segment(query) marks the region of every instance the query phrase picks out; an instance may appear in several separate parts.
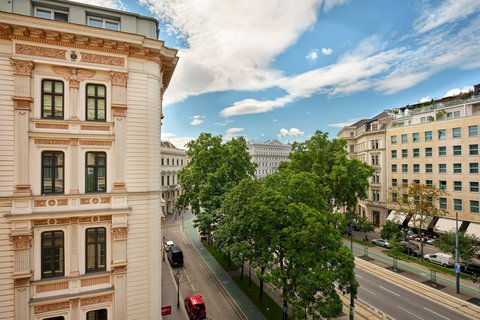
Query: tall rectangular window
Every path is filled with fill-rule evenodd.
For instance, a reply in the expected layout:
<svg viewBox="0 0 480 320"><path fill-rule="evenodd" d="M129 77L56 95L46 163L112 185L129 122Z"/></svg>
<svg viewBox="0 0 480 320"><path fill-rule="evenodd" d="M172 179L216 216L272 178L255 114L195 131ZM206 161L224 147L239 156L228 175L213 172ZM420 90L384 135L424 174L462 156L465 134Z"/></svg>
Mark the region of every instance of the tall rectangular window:
<svg viewBox="0 0 480 320"><path fill-rule="evenodd" d="M402 179L402 186L408 186L408 179Z"/></svg>
<svg viewBox="0 0 480 320"><path fill-rule="evenodd" d="M469 137L477 137L478 135L478 125L468 126Z"/></svg>
<svg viewBox="0 0 480 320"><path fill-rule="evenodd" d="M431 164L426 164L425 167L425 172L428 173L432 173L433 171L433 165Z"/></svg>
<svg viewBox="0 0 480 320"><path fill-rule="evenodd" d="M439 205L440 209L447 209L447 198L439 198Z"/></svg>
<svg viewBox="0 0 480 320"><path fill-rule="evenodd" d="M452 137L455 138L460 138L461 136L461 128L459 127L457 128L453 128L452 131Z"/></svg>
<svg viewBox="0 0 480 320"><path fill-rule="evenodd" d="M469 163L469 172L472 174L478 174L479 172L479 164L477 163Z"/></svg>
<svg viewBox="0 0 480 320"><path fill-rule="evenodd" d="M462 182L460 181L454 181L454 191L462 191Z"/></svg>
<svg viewBox="0 0 480 320"><path fill-rule="evenodd" d="M391 171L393 172L397 172L397 165L396 164L392 164L391 167Z"/></svg>
<svg viewBox="0 0 480 320"><path fill-rule="evenodd" d="M408 171L408 164L402 164L402 173L407 173Z"/></svg>
<svg viewBox="0 0 480 320"><path fill-rule="evenodd" d="M429 186L433 186L433 181L431 180L426 180L426 185Z"/></svg>
<svg viewBox="0 0 480 320"><path fill-rule="evenodd" d="M454 199L454 210L457 211L462 211L463 207L462 203L462 199Z"/></svg>
<svg viewBox="0 0 480 320"><path fill-rule="evenodd" d="M441 129L439 130L438 131L438 138L439 140L443 140L446 139L446 129Z"/></svg>
<svg viewBox="0 0 480 320"><path fill-rule="evenodd" d="M395 159L396 157L397 159L397 150L391 150L391 158Z"/></svg>
<svg viewBox="0 0 480 320"><path fill-rule="evenodd" d="M106 228L102 227L97 228L90 228L86 229L86 272L90 272L101 271L106 270Z"/></svg>
<svg viewBox="0 0 480 320"><path fill-rule="evenodd" d="M446 173L447 171L447 169L446 164L439 164L439 173Z"/></svg>
<svg viewBox="0 0 480 320"><path fill-rule="evenodd" d="M391 137L391 144L396 144L397 142L397 137L398 136L394 135L392 136Z"/></svg>
<svg viewBox="0 0 480 320"><path fill-rule="evenodd" d="M438 152L439 156L446 156L447 152L446 154L446 146L442 146L438 147Z"/></svg>
<svg viewBox="0 0 480 320"><path fill-rule="evenodd" d="M442 190L447 190L447 182L445 181L439 181L439 188Z"/></svg>
<svg viewBox="0 0 480 320"><path fill-rule="evenodd" d="M479 192L480 187L479 186L479 182L474 182L470 181L470 192L475 192L475 193Z"/></svg>
<svg viewBox="0 0 480 320"><path fill-rule="evenodd" d="M63 81L53 80L49 80L46 79L42 80L41 97L41 117L45 119L64 119L64 85Z"/></svg>
<svg viewBox="0 0 480 320"><path fill-rule="evenodd" d="M462 154L462 146L460 145L454 145L453 148L453 155L458 156Z"/></svg>
<svg viewBox="0 0 480 320"><path fill-rule="evenodd" d="M412 133L412 141L415 142L419 142L419 134L418 132L416 133Z"/></svg>
<svg viewBox="0 0 480 320"><path fill-rule="evenodd" d="M430 147L426 148L425 149L425 156L427 157L431 157L432 155L432 148Z"/></svg>
<svg viewBox="0 0 480 320"><path fill-rule="evenodd" d="M460 163L454 163L453 166L453 172L456 173L461 173L462 171L462 164Z"/></svg>
<svg viewBox="0 0 480 320"><path fill-rule="evenodd" d="M60 276L64 276L64 235L63 231L46 231L41 234L41 270L42 278L46 278Z"/></svg>
<svg viewBox="0 0 480 320"><path fill-rule="evenodd" d="M402 158L407 158L408 156L408 149L402 149Z"/></svg>
<svg viewBox="0 0 480 320"><path fill-rule="evenodd" d="M477 200L470 200L470 212L473 213L479 213L479 201Z"/></svg>
<svg viewBox="0 0 480 320"><path fill-rule="evenodd" d="M420 171L420 164L413 164L413 172L415 173L419 173Z"/></svg>
<svg viewBox="0 0 480 320"><path fill-rule="evenodd" d="M94 84L86 84L86 121L106 121L106 88L104 85Z"/></svg>
<svg viewBox="0 0 480 320"><path fill-rule="evenodd" d="M397 183L397 179L392 179L391 185L395 187L396 185L397 187L398 181Z"/></svg>
<svg viewBox="0 0 480 320"><path fill-rule="evenodd" d="M478 144L473 144L469 145L469 155L478 155L479 153Z"/></svg>
<svg viewBox="0 0 480 320"><path fill-rule="evenodd" d="M432 131L425 131L425 141L431 141L432 139Z"/></svg>
<svg viewBox="0 0 480 320"><path fill-rule="evenodd" d="M416 148L414 149L413 150L413 157L417 157L416 158L420 156L420 149Z"/></svg>
<svg viewBox="0 0 480 320"><path fill-rule="evenodd" d="M100 310L96 310L88 311L86 315L86 320L108 320L107 311L107 309L98 309Z"/></svg>
<svg viewBox="0 0 480 320"><path fill-rule="evenodd" d="M42 154L42 165L41 188L41 193L43 194L64 193L64 153L60 151L43 151Z"/></svg>
<svg viewBox="0 0 480 320"><path fill-rule="evenodd" d="M401 137L401 142L403 143L407 143L408 141L408 135L406 134L402 134Z"/></svg>
<svg viewBox="0 0 480 320"><path fill-rule="evenodd" d="M86 183L86 192L106 192L106 152L86 152Z"/></svg>

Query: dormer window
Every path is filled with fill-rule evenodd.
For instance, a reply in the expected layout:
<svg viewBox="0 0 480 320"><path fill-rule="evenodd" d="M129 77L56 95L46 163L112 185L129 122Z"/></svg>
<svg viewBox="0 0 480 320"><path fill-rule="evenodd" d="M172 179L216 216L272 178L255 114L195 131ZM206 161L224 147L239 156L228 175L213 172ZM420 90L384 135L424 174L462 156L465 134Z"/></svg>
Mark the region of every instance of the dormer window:
<svg viewBox="0 0 480 320"><path fill-rule="evenodd" d="M87 24L90 26L107 29L110 30L119 31L120 29L120 22L115 20L97 17L88 16L87 20Z"/></svg>
<svg viewBox="0 0 480 320"><path fill-rule="evenodd" d="M34 13L36 17L44 18L54 20L63 21L68 22L68 12L66 11L62 11L54 9L38 7L35 7L35 9Z"/></svg>

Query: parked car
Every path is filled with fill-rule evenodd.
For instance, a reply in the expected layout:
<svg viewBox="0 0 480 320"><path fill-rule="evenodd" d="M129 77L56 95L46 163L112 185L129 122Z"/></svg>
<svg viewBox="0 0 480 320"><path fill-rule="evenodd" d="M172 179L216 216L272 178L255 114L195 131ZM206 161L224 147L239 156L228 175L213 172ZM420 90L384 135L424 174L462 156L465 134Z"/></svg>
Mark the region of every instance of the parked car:
<svg viewBox="0 0 480 320"><path fill-rule="evenodd" d="M185 298L184 303L187 314L190 320L194 320L207 319L206 316L206 310L202 295L192 295L194 296L189 296Z"/></svg>
<svg viewBox="0 0 480 320"><path fill-rule="evenodd" d="M390 245L388 241L384 239L374 239L372 240L372 244L373 244L386 248L390 248Z"/></svg>
<svg viewBox="0 0 480 320"><path fill-rule="evenodd" d="M462 272L473 275L480 275L480 265L478 264L471 263L469 264L461 265L462 271Z"/></svg>
<svg viewBox="0 0 480 320"><path fill-rule="evenodd" d="M173 267L182 266L183 266L184 261L183 260L183 253L180 247L176 245L172 245L174 246L170 247L168 253L167 251L167 256L171 266Z"/></svg>
<svg viewBox="0 0 480 320"><path fill-rule="evenodd" d="M168 252L170 248L171 247L175 245L175 243L171 240L165 240L164 243L165 251Z"/></svg>
<svg viewBox="0 0 480 320"><path fill-rule="evenodd" d="M415 257L419 257L421 256L421 252L419 248L415 243L411 243L406 241L400 241L401 249L402 252L408 255Z"/></svg>
<svg viewBox="0 0 480 320"><path fill-rule="evenodd" d="M454 263L454 259L452 255L451 254L441 253L436 253L432 254L428 254L424 255L424 257L427 262L431 262L437 264L447 267L453 267Z"/></svg>

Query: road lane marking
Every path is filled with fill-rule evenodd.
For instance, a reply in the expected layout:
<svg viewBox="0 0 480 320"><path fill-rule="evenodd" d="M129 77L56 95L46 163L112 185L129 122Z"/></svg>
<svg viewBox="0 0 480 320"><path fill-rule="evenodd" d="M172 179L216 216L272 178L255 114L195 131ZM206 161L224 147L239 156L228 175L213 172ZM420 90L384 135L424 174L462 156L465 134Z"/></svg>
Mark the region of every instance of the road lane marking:
<svg viewBox="0 0 480 320"><path fill-rule="evenodd" d="M411 312L399 306L397 306L398 308L414 316L419 319L423 320L424 319Z"/></svg>
<svg viewBox="0 0 480 320"><path fill-rule="evenodd" d="M364 278L363 277L357 274L356 277L362 279L360 278Z"/></svg>
<svg viewBox="0 0 480 320"><path fill-rule="evenodd" d="M374 295L376 295L376 293L367 289L363 287L360 287L360 289L368 292Z"/></svg>
<svg viewBox="0 0 480 320"><path fill-rule="evenodd" d="M448 320L450 320L450 319L438 313L437 313L430 309L426 307L422 307L425 309L433 313L438 316Z"/></svg>
<svg viewBox="0 0 480 320"><path fill-rule="evenodd" d="M379 285L379 287L386 291L387 291L397 296L398 297L401 295L384 287Z"/></svg>

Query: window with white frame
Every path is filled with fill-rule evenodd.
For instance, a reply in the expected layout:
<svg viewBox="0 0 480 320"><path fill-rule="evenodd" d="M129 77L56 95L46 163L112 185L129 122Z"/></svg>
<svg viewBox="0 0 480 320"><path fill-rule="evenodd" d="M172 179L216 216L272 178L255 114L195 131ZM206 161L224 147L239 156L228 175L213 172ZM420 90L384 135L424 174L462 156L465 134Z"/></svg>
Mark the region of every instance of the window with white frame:
<svg viewBox="0 0 480 320"><path fill-rule="evenodd" d="M35 17L45 18L48 19L62 21L68 22L68 16L69 14L67 10L57 10L49 8L41 7L35 7L34 12Z"/></svg>
<svg viewBox="0 0 480 320"><path fill-rule="evenodd" d="M119 31L120 29L120 23L119 21L105 18L91 16L87 16L87 24L90 26L106 29L110 30Z"/></svg>

